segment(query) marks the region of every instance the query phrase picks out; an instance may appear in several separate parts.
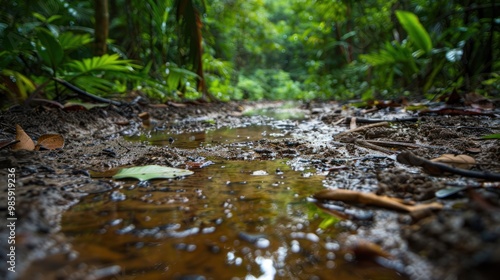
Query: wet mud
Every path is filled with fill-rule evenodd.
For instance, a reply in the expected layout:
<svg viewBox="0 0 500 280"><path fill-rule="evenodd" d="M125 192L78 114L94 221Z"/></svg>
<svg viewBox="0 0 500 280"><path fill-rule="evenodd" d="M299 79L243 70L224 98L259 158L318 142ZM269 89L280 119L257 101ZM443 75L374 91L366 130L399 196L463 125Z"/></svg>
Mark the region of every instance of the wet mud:
<svg viewBox="0 0 500 280"><path fill-rule="evenodd" d="M17 123L33 138L48 133L59 133L66 139L64 149L50 151L12 151L8 148L0 150L1 201L7 201L7 168L16 168L16 273L5 271L8 279L374 279L495 279L494 269L500 262L500 193L496 184L449 174L429 175L419 167L411 167L397 162L396 155L404 149L424 158L435 158L443 154L466 154L475 158L474 170L500 173L500 140L482 140L481 135L499 133L500 123L498 116L421 116L398 109L386 109L367 113L334 103L288 104L278 103L227 103L178 106L93 109L89 111L67 112L49 108L11 110L0 115L0 140L13 139ZM374 206L336 201L316 201L311 196L325 188L353 190L398 198L410 203L442 202L444 209L423 215L414 215ZM190 169L194 174L181 179L155 180L146 183L135 180L114 180L100 173L124 166L137 166L151 164ZM388 125L346 134L350 124L342 118L354 116L375 119L415 118L416 122L392 122ZM436 191L458 187L462 188L449 196L437 198ZM367 141L385 142L385 149L374 149ZM8 240L9 231L4 227L0 232L1 244ZM145 124L138 115L146 110L152 118ZM7 253L2 245L1 261L7 262ZM388 142L409 143L403 147ZM7 215L6 203L0 209Z"/></svg>

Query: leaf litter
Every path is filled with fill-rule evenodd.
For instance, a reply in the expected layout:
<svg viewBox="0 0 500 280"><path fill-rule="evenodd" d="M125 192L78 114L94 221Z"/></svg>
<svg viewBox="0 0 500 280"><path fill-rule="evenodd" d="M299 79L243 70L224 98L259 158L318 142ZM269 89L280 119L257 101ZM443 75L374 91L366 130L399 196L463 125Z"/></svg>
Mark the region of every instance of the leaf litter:
<svg viewBox="0 0 500 280"><path fill-rule="evenodd" d="M300 125L291 128L291 135L304 133L317 140L281 140L252 142L255 147L272 151L272 157L294 157L289 161L292 165L307 162L328 173L324 181L324 187L367 193L371 195L357 200L346 201L344 206L375 204L369 208L376 211L372 221L355 221L348 217L342 222L333 223L331 227L354 229L359 237L375 244L384 250L397 253L392 255L409 267L419 268L418 264L409 260L418 255L427 260L434 276L466 274L480 271L478 267L484 263L474 263L470 256L483 253L495 247L494 243L480 239L486 236L492 240L499 234L495 229L498 224L494 215L477 209L493 209L499 205L498 195L489 188L477 188L471 193L466 188L457 192L459 199L438 200L443 208L422 219L408 220L405 206L414 206L434 203L437 198L419 197L420 192L433 193L446 187L446 183L453 180L462 183L462 172L452 176L444 176L452 170L470 172L474 175L494 174L500 171L497 165L500 152L497 139L478 142L477 138L489 134L494 134L499 122L493 111L482 114L453 117L443 117L439 114L459 114L459 110L452 109L423 113L417 122L391 123L389 127L371 127L341 135L360 139L352 142L337 141L337 137L321 142L325 134L336 135L348 129L338 120L357 115L355 110L334 111L324 105L314 104L309 118L319 120L325 125L314 124L314 128ZM116 114L111 107L106 112L106 124L94 117L95 113L77 112L85 116L90 124L83 124L80 116L74 120L64 115L59 123L78 129L71 130L71 143L66 143L64 153L40 153L36 161L22 168L20 178L28 188L39 184L31 177L36 176L43 178L45 184L61 186L59 175L96 168L103 169L126 165L158 165L181 166L187 162L186 157L194 155L228 159L266 160L270 154L252 153L252 148L235 149L229 145L220 145L215 149L201 149L193 151L167 147L145 147L141 144L127 144L117 139L124 133L130 133L122 127L113 126L115 121L124 119L124 115ZM128 116L130 126L141 124L137 114L147 110L160 121L158 125L166 124L178 131L187 130L195 126L202 129L216 125L206 123L202 125L189 121L172 124L170 113L159 113L160 108L139 110L135 116ZM466 161L467 169L455 167L445 163L428 160L438 158L445 154L455 155L466 154L468 149L482 147L474 156L476 164ZM367 119L392 120L403 117L415 118L415 114L401 114L395 109L388 109L384 112L375 110L367 111L362 117ZM378 146L391 141L424 146L389 148L390 153L384 154L363 144L366 139ZM200 107L191 110L190 106L179 108L172 106L168 108L183 116L197 115L196 110L206 114L206 108ZM51 130L45 123L33 130L30 119L18 122L39 135ZM379 222L387 225L394 223L399 224L396 232L377 235L385 227L376 227ZM217 119L217 126L224 121L233 126L239 114L231 114L231 108L223 119ZM102 155L101 151L112 145L118 156L112 159ZM396 201L398 211L386 210L376 204L381 202L390 206ZM481 128L481 134L469 133L469 127ZM496 255L489 255L487 263L498 263ZM400 252L393 242L403 242ZM495 179L472 176L478 181ZM118 182L110 193L115 192L122 182ZM25 159L8 159L12 164ZM387 186L382 189L382 177L388 177L384 182ZM422 171L435 171L431 177ZM52 112L51 118L57 118L59 113ZM399 236L407 241L393 241ZM2 155L9 153L8 149L2 149ZM479 232L475 226L479 224L483 227ZM251 122L253 118L247 118L242 122ZM407 205L408 201L415 201L415 205ZM439 133L449 129L451 134ZM68 162L75 167L68 168ZM105 111L96 107L97 112ZM65 138L70 134L62 133ZM59 133L65 129L56 129Z"/></svg>
<svg viewBox="0 0 500 280"><path fill-rule="evenodd" d="M19 141L12 146L12 150L31 150L29 151L35 150L37 151L42 149L49 150L62 149L64 146L64 139L62 135L58 134L45 134L40 136L37 141L36 146L35 143L28 134L24 131L20 125L16 124L16 141Z"/></svg>

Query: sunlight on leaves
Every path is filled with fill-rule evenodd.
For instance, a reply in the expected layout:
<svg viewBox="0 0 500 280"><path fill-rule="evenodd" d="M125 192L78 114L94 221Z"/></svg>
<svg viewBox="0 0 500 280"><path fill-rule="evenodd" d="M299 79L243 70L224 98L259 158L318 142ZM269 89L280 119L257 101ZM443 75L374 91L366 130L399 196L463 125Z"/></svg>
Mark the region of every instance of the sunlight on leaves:
<svg viewBox="0 0 500 280"><path fill-rule="evenodd" d="M399 21L403 27L407 32L410 38L418 48L428 53L432 50L432 42L430 37L428 33L420 22L417 16L410 12L397 10L396 15Z"/></svg>
<svg viewBox="0 0 500 280"><path fill-rule="evenodd" d="M131 71L134 69L131 67L140 67L137 65L131 64L131 60L121 59L118 54L114 54L110 55L106 54L105 55L96 57L79 60L75 60L67 64L68 67L73 70L82 74L95 71L117 71L124 72Z"/></svg>

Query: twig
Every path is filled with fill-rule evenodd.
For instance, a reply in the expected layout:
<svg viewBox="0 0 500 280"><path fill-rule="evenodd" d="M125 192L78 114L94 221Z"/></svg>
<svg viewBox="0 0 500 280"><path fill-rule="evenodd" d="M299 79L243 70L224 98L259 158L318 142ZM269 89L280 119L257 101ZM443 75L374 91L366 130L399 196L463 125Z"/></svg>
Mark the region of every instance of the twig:
<svg viewBox="0 0 500 280"><path fill-rule="evenodd" d="M394 151L384 148L368 142L364 140L355 139L354 142L354 143L364 147L367 148L375 150L388 154L393 154L394 152Z"/></svg>
<svg viewBox="0 0 500 280"><path fill-rule="evenodd" d="M65 107L62 104L56 101L52 100L37 98L33 98L32 97L31 102L35 102L46 103L58 108L62 109Z"/></svg>
<svg viewBox="0 0 500 280"><path fill-rule="evenodd" d="M500 174L488 172L474 171L458 168L452 167L448 165L436 162L431 161L417 156L410 152L406 151L400 153L397 157L397 161L403 164L414 166L420 166L424 168L428 173L435 174L442 174L447 172L467 177L473 178L477 178L494 181L500 181Z"/></svg>
<svg viewBox="0 0 500 280"><path fill-rule="evenodd" d="M390 122L416 122L420 120L422 118L413 117L409 117L411 118L395 118L390 120L378 119L357 118L356 118L356 122L361 123L371 123ZM348 117L346 118L345 119L345 123L350 123L352 118L354 118L356 117Z"/></svg>
<svg viewBox="0 0 500 280"><path fill-rule="evenodd" d="M1 150L7 147L17 143L21 141L19 140L10 140L12 141L6 140L8 141L4 141L0 142L0 150Z"/></svg>
<svg viewBox="0 0 500 280"><path fill-rule="evenodd" d="M122 105L122 103L121 102L108 99L97 96L87 92L69 83L68 82L58 78L53 78L54 80L63 85L67 88L73 91L79 95L89 98L95 101L103 103L107 103L118 106Z"/></svg>
<svg viewBox="0 0 500 280"><path fill-rule="evenodd" d="M420 144L403 142L390 141L372 140L363 140L369 143L381 146L388 147L412 148L422 148L440 150L446 150L451 152L452 153L459 154L460 152L456 150L441 146L433 146Z"/></svg>
<svg viewBox="0 0 500 280"><path fill-rule="evenodd" d="M331 124L334 126L335 126L343 122L345 122L346 118L340 118L340 119L333 123Z"/></svg>
<svg viewBox="0 0 500 280"><path fill-rule="evenodd" d="M354 132L358 132L367 130L372 128L374 127L387 126L390 124L387 122L381 122L379 123L375 123L359 127L357 127L357 128L342 132L336 135L334 135L334 138L336 138L340 136Z"/></svg>

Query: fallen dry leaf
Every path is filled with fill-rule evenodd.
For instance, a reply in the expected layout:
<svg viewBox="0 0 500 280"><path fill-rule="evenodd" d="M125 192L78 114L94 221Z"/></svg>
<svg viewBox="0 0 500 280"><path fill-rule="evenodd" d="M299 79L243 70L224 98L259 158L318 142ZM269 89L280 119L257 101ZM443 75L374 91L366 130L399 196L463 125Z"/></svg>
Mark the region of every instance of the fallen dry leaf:
<svg viewBox="0 0 500 280"><path fill-rule="evenodd" d="M59 134L47 134L40 136L35 147L36 150L44 149L51 150L60 149L64 147L64 138Z"/></svg>
<svg viewBox="0 0 500 280"><path fill-rule="evenodd" d="M458 155L448 154L444 154L439 157L434 159L431 159L432 162L438 162L447 164L457 168L468 169L469 169L474 166L475 162L475 159L467 155Z"/></svg>
<svg viewBox="0 0 500 280"><path fill-rule="evenodd" d="M16 124L16 140L20 141L12 146L12 150L33 150L35 149L35 145L33 141L25 132L20 125Z"/></svg>
<svg viewBox="0 0 500 280"><path fill-rule="evenodd" d="M472 92L465 95L464 100L465 105L469 105L474 108L477 108L485 110L491 110L495 108L493 101L477 93L473 92Z"/></svg>

